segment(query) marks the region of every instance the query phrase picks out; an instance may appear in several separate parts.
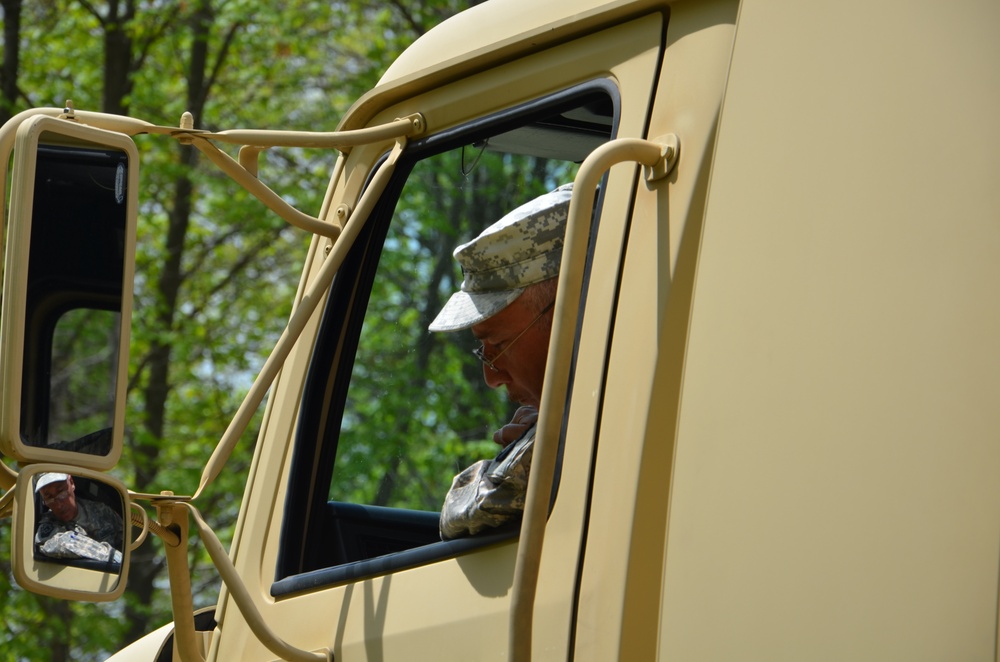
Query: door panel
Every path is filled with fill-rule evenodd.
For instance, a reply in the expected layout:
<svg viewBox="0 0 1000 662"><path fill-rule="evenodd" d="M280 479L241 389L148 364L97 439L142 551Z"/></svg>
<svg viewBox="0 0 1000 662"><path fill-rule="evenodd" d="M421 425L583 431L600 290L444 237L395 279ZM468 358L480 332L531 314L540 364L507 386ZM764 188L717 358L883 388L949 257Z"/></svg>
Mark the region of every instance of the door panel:
<svg viewBox="0 0 1000 662"><path fill-rule="evenodd" d="M502 659L506 658L508 613L517 546L516 538L489 542L480 547L404 569L390 568L375 575L338 585L323 585L271 598L272 577L279 552L282 517L273 517L264 531L253 516L266 518L268 499L264 492L252 495L241 533L244 540L263 539L263 547L240 543L237 554L238 567L256 569L243 575L260 578L261 612L283 637L303 647L331 646L338 660L367 659ZM617 135L642 136L660 50L663 22L657 14L587 36L455 83L385 110L375 118L423 113L432 132L439 127L462 127L464 122L520 104L530 105L536 100L594 80L615 91ZM541 613L552 622L537 630L545 638L546 658L557 648L567 651L577 564L583 521L580 489L585 491L589 449L586 444L567 446L561 486L552 517L554 551L562 561L547 569ZM589 366L579 375L580 386L574 388L569 427L581 441L592 437L597 403L586 395L601 378L603 366ZM250 659L268 657L236 617L235 609L222 611L222 639L215 642L217 659ZM283 456L268 446L256 469L265 475L291 463L291 450ZM634 186L634 172L621 172L608 180L607 195L629 195ZM609 305L596 306L597 320L584 326L607 330ZM620 235L624 212L618 209L612 216L609 236ZM572 360L573 348L550 348L555 360ZM601 334L595 333L587 349L603 355ZM287 489L283 484L269 504L279 510ZM359 159L347 161L346 173L371 165Z"/></svg>

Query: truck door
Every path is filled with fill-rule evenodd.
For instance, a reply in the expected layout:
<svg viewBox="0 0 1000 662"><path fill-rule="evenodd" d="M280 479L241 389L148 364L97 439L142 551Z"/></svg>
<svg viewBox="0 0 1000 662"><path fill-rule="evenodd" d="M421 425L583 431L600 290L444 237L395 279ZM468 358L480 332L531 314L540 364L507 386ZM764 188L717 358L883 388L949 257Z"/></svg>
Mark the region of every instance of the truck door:
<svg viewBox="0 0 1000 662"><path fill-rule="evenodd" d="M519 543L517 528L445 543L438 539L438 512L453 475L470 463L496 454L491 432L510 419L511 407L500 394L484 388L471 334L430 335L426 325L461 280L450 251L514 207L573 178L581 161L598 146L617 137L643 137L661 58L666 16L619 7L606 17L592 11L585 22L557 21L524 27L487 3L434 31L390 69L382 86L358 103L345 128L420 113L428 133L406 146L384 195L351 248L321 313L288 361L273 391L232 553L264 617L281 636L303 648L328 646L338 659L498 659L506 657L510 603ZM545 621L545 659L569 653L585 504L580 501L600 407L593 390L603 379L606 355L617 266L608 274L590 249L580 319L558 321L581 328L572 346L550 346L549 361L572 362L572 375L560 430L581 440L579 447L567 444L562 465L573 479L557 481L546 552L561 559L559 567L547 568L544 600L536 614ZM592 222L601 245L620 247L638 170L630 167L612 171L604 180ZM355 149L342 162L327 207L347 214L389 145ZM268 658L224 596L213 651L216 659ZM471 56L428 64L429 47L439 42L453 51L468 46ZM305 279L314 275L330 246L316 240ZM498 40L495 53L469 36L472 32ZM301 403L290 413L287 402Z"/></svg>
<svg viewBox="0 0 1000 662"><path fill-rule="evenodd" d="M576 373L559 496L575 495L555 503L542 557L534 626L533 659L548 659L546 652L557 649L560 633L544 626L562 587L554 578L574 573L576 596L571 618L570 658L577 660L653 660L660 645L660 611L669 503L672 487L676 431L705 204L716 139L716 129L729 69L737 12L737 2L673 4L646 138L666 145L676 138L680 153L675 167L663 178L642 170L629 197L611 200L609 190L594 250L594 267L588 293L579 354L600 365ZM563 522L554 515L572 507L578 508L567 521L584 521L581 558L575 568L563 568L565 552L549 542ZM611 207L631 209L611 234ZM629 164L613 165L611 178ZM578 397L593 403L585 412Z"/></svg>

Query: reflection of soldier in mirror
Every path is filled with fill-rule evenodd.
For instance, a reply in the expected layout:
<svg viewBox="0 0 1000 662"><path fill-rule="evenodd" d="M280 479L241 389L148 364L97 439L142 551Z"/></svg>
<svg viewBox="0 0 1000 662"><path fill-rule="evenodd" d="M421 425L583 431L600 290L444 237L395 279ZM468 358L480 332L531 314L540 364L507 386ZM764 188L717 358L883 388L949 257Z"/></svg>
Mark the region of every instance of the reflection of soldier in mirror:
<svg viewBox="0 0 1000 662"><path fill-rule="evenodd" d="M121 517L105 504L88 499L77 499L73 477L64 473L41 473L37 479L35 490L48 510L39 517L35 537L35 543L42 554L50 557L68 559L87 559L120 563L123 557L118 549L123 544L123 525Z"/></svg>

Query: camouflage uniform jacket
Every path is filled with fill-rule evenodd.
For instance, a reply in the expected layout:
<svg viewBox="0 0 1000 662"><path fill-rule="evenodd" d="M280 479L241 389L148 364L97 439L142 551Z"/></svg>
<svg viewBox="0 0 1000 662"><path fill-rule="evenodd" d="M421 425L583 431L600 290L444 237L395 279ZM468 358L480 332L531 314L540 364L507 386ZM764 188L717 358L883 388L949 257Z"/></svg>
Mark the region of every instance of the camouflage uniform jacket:
<svg viewBox="0 0 1000 662"><path fill-rule="evenodd" d="M107 506L99 502L82 499L77 499L78 514L73 520L66 522L60 520L50 511L42 515L36 530L35 541L44 555L67 558L89 558L99 560L115 560L115 555L120 559L119 548L124 544L122 519Z"/></svg>
<svg viewBox="0 0 1000 662"><path fill-rule="evenodd" d="M441 538L446 540L474 535L488 528L495 528L520 518L523 513L536 429L533 425L521 438L508 446L492 460L483 460L472 465L456 476L447 495L441 512L439 527Z"/></svg>

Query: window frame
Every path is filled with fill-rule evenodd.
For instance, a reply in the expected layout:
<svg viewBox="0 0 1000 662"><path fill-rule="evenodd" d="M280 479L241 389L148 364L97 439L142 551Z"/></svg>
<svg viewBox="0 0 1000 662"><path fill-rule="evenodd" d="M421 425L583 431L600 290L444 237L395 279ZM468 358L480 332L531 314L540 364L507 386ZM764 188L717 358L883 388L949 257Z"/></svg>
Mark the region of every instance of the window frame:
<svg viewBox="0 0 1000 662"><path fill-rule="evenodd" d="M481 138L520 127L536 119L582 105L588 99L602 96L612 103L612 120L608 140L616 137L622 112L619 88L608 78L597 78L534 99L502 111L474 119L409 144L401 157L392 178L347 256L329 292L307 372L295 436L272 596L280 597L422 565L507 541L518 536L519 524L493 532L459 540L437 541L373 558L323 566L319 561L320 556L327 555L333 542L325 523L329 507L347 507L362 515L391 509L403 513L425 513L357 504L331 504L326 500L334 470L341 425L361 333L384 241L400 197L417 162L462 146ZM560 479L556 474L551 502L555 502ZM600 195L595 208L601 209Z"/></svg>

